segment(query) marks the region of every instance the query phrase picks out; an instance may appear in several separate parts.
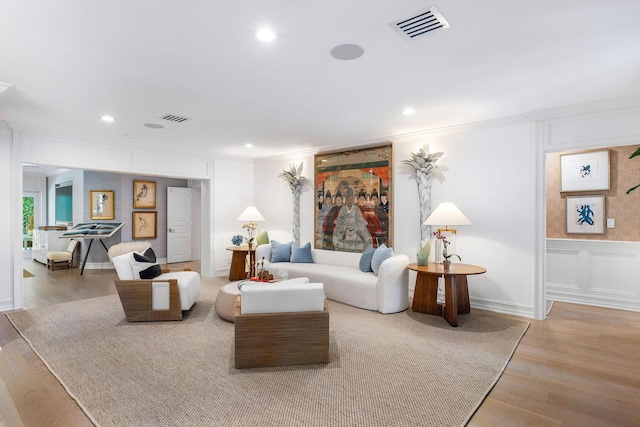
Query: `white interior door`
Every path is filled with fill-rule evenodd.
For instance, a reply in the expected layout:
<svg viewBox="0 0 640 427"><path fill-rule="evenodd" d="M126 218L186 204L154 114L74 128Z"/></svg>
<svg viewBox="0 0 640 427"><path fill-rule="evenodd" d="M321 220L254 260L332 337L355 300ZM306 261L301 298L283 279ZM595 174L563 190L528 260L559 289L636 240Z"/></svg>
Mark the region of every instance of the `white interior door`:
<svg viewBox="0 0 640 427"><path fill-rule="evenodd" d="M192 261L191 228L191 204L192 192L191 188L167 187L167 263Z"/></svg>

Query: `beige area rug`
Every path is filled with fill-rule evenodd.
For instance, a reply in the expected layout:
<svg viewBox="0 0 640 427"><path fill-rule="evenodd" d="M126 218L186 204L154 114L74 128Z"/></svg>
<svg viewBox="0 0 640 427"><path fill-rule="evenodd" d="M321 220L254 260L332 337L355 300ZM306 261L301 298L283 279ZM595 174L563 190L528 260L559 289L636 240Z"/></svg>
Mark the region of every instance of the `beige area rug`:
<svg viewBox="0 0 640 427"><path fill-rule="evenodd" d="M192 311L180 322L126 323L118 297L114 295L7 314L14 325L95 423L104 426L407 426L456 426L465 424L498 379L528 326L526 322L475 313L461 316L459 328L453 328L441 317L411 312L385 315L330 301L330 364L238 370L233 365L233 324L219 319L212 308L218 288L227 281L205 278L202 293Z"/></svg>
<svg viewBox="0 0 640 427"><path fill-rule="evenodd" d="M23 269L23 278L34 277L34 275L25 269Z"/></svg>

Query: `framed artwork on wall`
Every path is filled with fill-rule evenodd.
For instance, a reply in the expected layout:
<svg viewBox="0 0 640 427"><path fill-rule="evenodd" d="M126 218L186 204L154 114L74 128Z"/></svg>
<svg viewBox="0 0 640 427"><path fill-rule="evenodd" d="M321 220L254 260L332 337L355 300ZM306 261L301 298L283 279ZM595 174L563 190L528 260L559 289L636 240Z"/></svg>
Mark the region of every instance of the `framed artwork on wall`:
<svg viewBox="0 0 640 427"><path fill-rule="evenodd" d="M157 237L157 212L139 211L134 211L132 215L132 239L153 239Z"/></svg>
<svg viewBox="0 0 640 427"><path fill-rule="evenodd" d="M316 154L314 187L315 195L315 231L314 246L318 249L351 252L362 252L370 245L377 247L385 243L389 248L393 243L393 144L389 142L374 146Z"/></svg>
<svg viewBox="0 0 640 427"><path fill-rule="evenodd" d="M114 190L90 190L90 220L110 220L114 219Z"/></svg>
<svg viewBox="0 0 640 427"><path fill-rule="evenodd" d="M589 191L610 190L610 154L609 150L600 150L585 152L560 155L561 185L560 192L581 191Z"/></svg>
<svg viewBox="0 0 640 427"><path fill-rule="evenodd" d="M156 209L156 181L134 180L133 183L133 192L134 196L133 205L134 209Z"/></svg>
<svg viewBox="0 0 640 427"><path fill-rule="evenodd" d="M566 197L566 230L567 234L605 234L605 197L601 195L597 196L587 196L583 197L575 196L570 196Z"/></svg>

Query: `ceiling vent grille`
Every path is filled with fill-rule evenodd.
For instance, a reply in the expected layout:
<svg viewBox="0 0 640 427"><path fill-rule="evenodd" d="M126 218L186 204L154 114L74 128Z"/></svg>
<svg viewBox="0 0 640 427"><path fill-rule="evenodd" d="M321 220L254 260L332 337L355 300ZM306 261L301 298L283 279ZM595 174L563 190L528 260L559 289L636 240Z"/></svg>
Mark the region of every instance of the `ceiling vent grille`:
<svg viewBox="0 0 640 427"><path fill-rule="evenodd" d="M163 116L162 115L161 119L173 122L180 123L187 121L189 118L179 116L171 114L167 114Z"/></svg>
<svg viewBox="0 0 640 427"><path fill-rule="evenodd" d="M428 9L420 12L414 16L397 21L390 24L401 36L407 40L412 40L425 35L432 31L440 29L445 29L451 26L435 7L432 7Z"/></svg>

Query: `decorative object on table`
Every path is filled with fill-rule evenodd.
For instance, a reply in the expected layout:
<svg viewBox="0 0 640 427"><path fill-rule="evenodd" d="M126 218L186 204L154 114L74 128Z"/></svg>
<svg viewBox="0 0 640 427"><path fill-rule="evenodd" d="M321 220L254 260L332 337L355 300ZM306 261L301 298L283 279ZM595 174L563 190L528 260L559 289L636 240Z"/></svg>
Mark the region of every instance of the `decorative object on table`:
<svg viewBox="0 0 640 427"><path fill-rule="evenodd" d="M421 238L421 245L425 245L427 241L430 241L431 235L431 231L430 226L424 223L431 212L431 191L434 169L437 168L436 162L444 153L442 152L430 153L427 144L416 152L412 152L410 160L403 160L403 163L410 165L415 169L420 208Z"/></svg>
<svg viewBox="0 0 640 427"><path fill-rule="evenodd" d="M599 195L597 196L588 196L584 197L566 196L566 230L567 234L605 234L605 196Z"/></svg>
<svg viewBox="0 0 640 427"><path fill-rule="evenodd" d="M262 257L262 259L260 263L259 262L258 272L256 276L256 281L267 282L271 282L276 281L274 277L269 271L264 269L264 267L265 257ZM251 278L252 281L255 278Z"/></svg>
<svg viewBox="0 0 640 427"><path fill-rule="evenodd" d="M610 150L598 150L578 153L564 154L560 156L561 182L561 192L580 191L610 190Z"/></svg>
<svg viewBox="0 0 640 427"><path fill-rule="evenodd" d="M233 245L238 246L239 246L242 244L243 240L243 236L241 235L235 235L231 240Z"/></svg>
<svg viewBox="0 0 640 427"><path fill-rule="evenodd" d="M132 239L140 239L157 238L157 212L135 211L132 214Z"/></svg>
<svg viewBox="0 0 640 427"><path fill-rule="evenodd" d="M443 267L445 271L449 271L451 263L450 258L453 257L457 257L461 262L461 257L456 254L452 254L448 252L448 247L450 243L447 239L445 235L439 230L433 233L433 234L437 241L441 242L443 248L442 253L443 262L442 260Z"/></svg>
<svg viewBox="0 0 640 427"><path fill-rule="evenodd" d="M90 219L95 220L110 220L114 219L114 190L90 190Z"/></svg>
<svg viewBox="0 0 640 427"><path fill-rule="evenodd" d="M314 182L317 201L314 201L315 209L315 235L314 244L316 249L362 253L369 245L377 247L384 243L388 246L393 245L393 143L387 143L371 147L315 154L315 178Z"/></svg>
<svg viewBox="0 0 640 427"><path fill-rule="evenodd" d="M428 240L424 246L418 251L417 256L417 262L419 266L424 266L428 265L429 258L431 246L431 240Z"/></svg>
<svg viewBox="0 0 640 427"><path fill-rule="evenodd" d="M435 262L441 262L440 254L444 254L444 250L446 250L446 246L451 243L451 239L447 241L447 245L443 246L443 242L448 236L446 235L456 236L457 230L448 227L451 225L471 225L471 223L467 217L451 202L442 202L424 222L427 225L445 225L444 229L441 228L432 234L436 237L436 258ZM441 238L437 236L444 236Z"/></svg>
<svg viewBox="0 0 640 427"><path fill-rule="evenodd" d="M639 147L630 155L629 159L633 159L635 157L640 156L640 147ZM632 187L626 191L626 194L628 194L633 191L639 187L640 187L640 184L639 184Z"/></svg>
<svg viewBox="0 0 640 427"><path fill-rule="evenodd" d="M257 222L264 221L266 220L259 211L253 206L249 206L243 211L237 219L239 221L243 221L244 223L243 228L247 230L247 236L245 240L249 247L249 249L253 249L254 238L254 233L257 227Z"/></svg>
<svg viewBox="0 0 640 427"><path fill-rule="evenodd" d="M278 175L288 183L291 189L293 197L293 240L296 244L300 245L300 193L306 179L302 174L303 166L302 161L298 167L294 164L289 165L289 170L284 170Z"/></svg>
<svg viewBox="0 0 640 427"><path fill-rule="evenodd" d="M133 209L156 209L156 181L140 180L133 180Z"/></svg>

